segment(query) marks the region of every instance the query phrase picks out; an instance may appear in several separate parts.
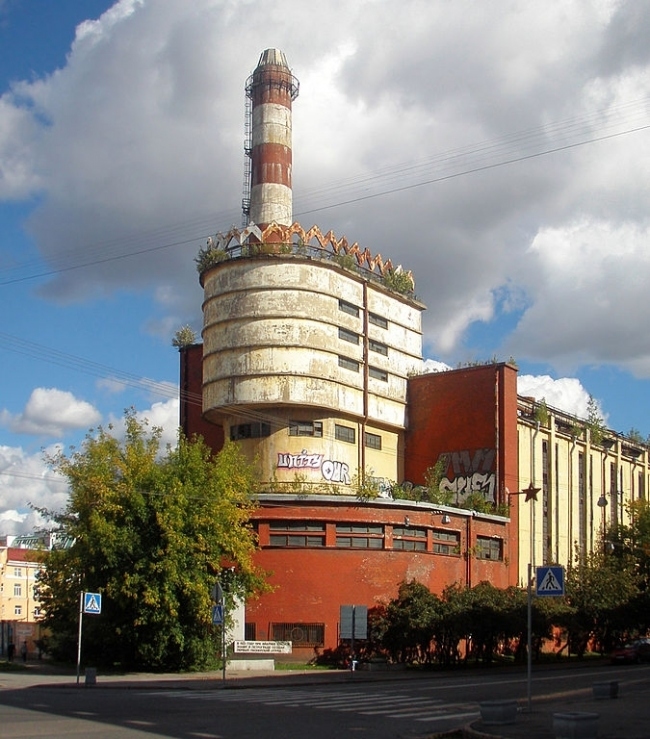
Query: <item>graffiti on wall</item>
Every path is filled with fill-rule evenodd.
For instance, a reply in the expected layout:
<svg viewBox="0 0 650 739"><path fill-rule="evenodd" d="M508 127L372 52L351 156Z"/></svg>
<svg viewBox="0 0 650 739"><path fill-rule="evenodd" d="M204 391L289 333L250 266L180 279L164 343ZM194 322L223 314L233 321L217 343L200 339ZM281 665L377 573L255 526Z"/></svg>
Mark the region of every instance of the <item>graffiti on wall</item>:
<svg viewBox="0 0 650 739"><path fill-rule="evenodd" d="M443 453L439 457L445 465L445 471L440 483L440 490L452 492L456 503L460 503L472 493L479 493L484 496L487 501L496 503L496 489L497 485L495 464L496 450L492 448L480 448L475 450L467 450Z"/></svg>
<svg viewBox="0 0 650 739"><path fill-rule="evenodd" d="M306 450L302 450L299 454L283 453L278 453L277 469L288 470L298 470L302 471L319 470L323 478L329 482L350 485L351 483L349 466L345 463L340 461L325 459L323 454L314 453L310 453Z"/></svg>

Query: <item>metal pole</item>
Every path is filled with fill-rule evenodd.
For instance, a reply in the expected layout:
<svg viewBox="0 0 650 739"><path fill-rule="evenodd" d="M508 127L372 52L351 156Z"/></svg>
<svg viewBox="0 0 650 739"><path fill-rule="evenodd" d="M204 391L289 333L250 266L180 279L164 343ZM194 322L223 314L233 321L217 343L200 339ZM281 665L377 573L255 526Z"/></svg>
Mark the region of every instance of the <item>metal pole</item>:
<svg viewBox="0 0 650 739"><path fill-rule="evenodd" d="M527 696L528 712L530 713L532 709L532 563L528 564L527 619Z"/></svg>
<svg viewBox="0 0 650 739"><path fill-rule="evenodd" d="M222 597L222 675L223 685L225 688L226 674L226 663L227 659L226 648L226 614L225 597Z"/></svg>
<svg viewBox="0 0 650 739"><path fill-rule="evenodd" d="M79 609L78 636L77 658L76 675L76 681L77 685L79 684L80 674L81 651L82 639L83 606L83 601L84 595L83 590L80 594Z"/></svg>
<svg viewBox="0 0 650 739"><path fill-rule="evenodd" d="M351 647L350 668L352 674L355 670L355 663L354 665L355 656L354 652L355 648L355 607L353 604L352 609L352 624L351 643Z"/></svg>

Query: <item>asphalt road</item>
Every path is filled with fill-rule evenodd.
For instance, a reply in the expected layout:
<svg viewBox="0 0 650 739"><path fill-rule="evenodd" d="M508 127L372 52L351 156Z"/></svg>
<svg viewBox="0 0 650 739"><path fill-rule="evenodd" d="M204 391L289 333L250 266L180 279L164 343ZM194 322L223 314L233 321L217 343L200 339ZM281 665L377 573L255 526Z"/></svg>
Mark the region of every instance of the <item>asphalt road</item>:
<svg viewBox="0 0 650 739"><path fill-rule="evenodd" d="M426 737L476 721L479 716L479 701L497 698L516 698L525 706L527 695L526 670L483 670L447 673L365 673L285 674L231 676L224 685L219 676L133 676L106 678L100 675L96 686L76 685L72 676L0 674L0 735L3 739L99 737L110 739L177 737L181 739L333 739L344 737L386 739ZM532 696L567 696L592 687L594 680L650 681L650 665L625 667L601 666L533 671Z"/></svg>

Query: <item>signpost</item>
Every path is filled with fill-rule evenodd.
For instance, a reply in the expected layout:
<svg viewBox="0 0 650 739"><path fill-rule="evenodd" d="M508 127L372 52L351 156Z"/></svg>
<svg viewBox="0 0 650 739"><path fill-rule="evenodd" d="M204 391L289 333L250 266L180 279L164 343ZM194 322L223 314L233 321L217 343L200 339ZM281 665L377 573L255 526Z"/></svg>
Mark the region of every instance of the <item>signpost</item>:
<svg viewBox="0 0 650 739"><path fill-rule="evenodd" d="M538 566L535 571L536 595L542 597L565 596L565 577L564 566ZM528 636L527 651L527 688L528 712L532 711L532 583L532 566L529 562L528 567L528 602L527 625Z"/></svg>
<svg viewBox="0 0 650 739"><path fill-rule="evenodd" d="M80 672L82 641L82 627L84 614L99 615L101 614L102 597L100 593L82 592L80 594L79 614L78 635L77 660L76 679L77 686L79 684Z"/></svg>
<svg viewBox="0 0 650 739"><path fill-rule="evenodd" d="M226 613L224 592L221 584L218 580L212 589L211 596L214 604L212 608L212 624L221 626L222 678L223 682L222 687L225 687L227 654L226 653L226 626L225 621Z"/></svg>

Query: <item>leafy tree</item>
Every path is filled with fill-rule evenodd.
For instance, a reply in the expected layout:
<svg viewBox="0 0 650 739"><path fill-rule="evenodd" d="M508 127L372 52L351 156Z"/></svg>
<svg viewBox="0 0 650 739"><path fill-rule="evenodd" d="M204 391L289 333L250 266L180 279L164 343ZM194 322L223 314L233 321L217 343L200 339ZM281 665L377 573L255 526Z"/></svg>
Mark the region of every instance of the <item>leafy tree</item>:
<svg viewBox="0 0 650 739"><path fill-rule="evenodd" d="M255 536L247 521L253 508L254 474L235 445L227 444L215 458L201 439L189 440L180 435L176 449L160 450L160 429L149 429L127 410L123 441L102 427L89 434L79 450L50 456L49 463L69 481L70 497L64 512L44 511L58 531L73 542L71 546L46 553L39 587L45 614L44 624L51 632L50 651L56 658L71 660L75 652L80 592L98 592L103 595L101 616L85 618L83 656L97 665L118 665L123 668L190 669L211 665L218 648L219 636L211 626L211 590L224 571L233 569L227 595L242 597L264 587L262 575L254 565Z"/></svg>
<svg viewBox="0 0 650 739"><path fill-rule="evenodd" d="M591 644L599 646L602 652L609 649L615 641L628 631L630 624L629 604L638 596L638 578L631 560L617 560L607 556L602 550L587 555L577 558L577 563L567 570L566 583L566 600L568 607L559 621L558 625L564 626L569 635L570 651L582 657Z"/></svg>
<svg viewBox="0 0 650 739"><path fill-rule="evenodd" d="M599 408L597 400L590 394L587 405L587 426L590 431L590 437L593 444L601 444L606 434L607 430L605 423Z"/></svg>
<svg viewBox="0 0 650 739"><path fill-rule="evenodd" d="M440 599L421 583L414 580L401 583L397 598L389 603L383 615L383 645L394 661L405 662L431 662L435 623L441 613Z"/></svg>

